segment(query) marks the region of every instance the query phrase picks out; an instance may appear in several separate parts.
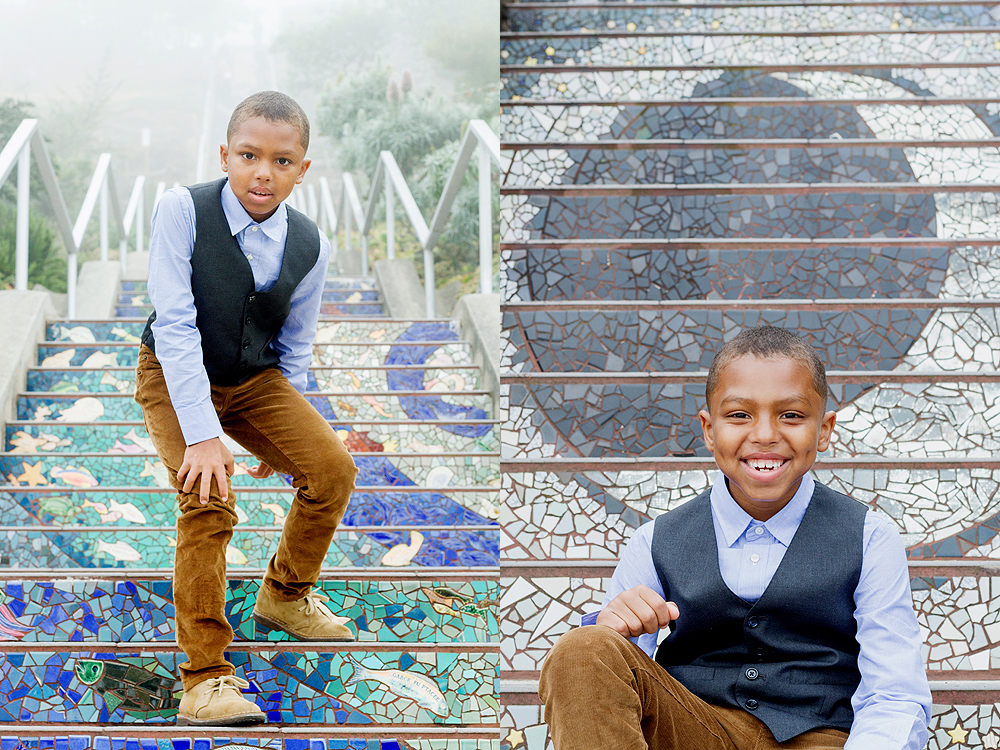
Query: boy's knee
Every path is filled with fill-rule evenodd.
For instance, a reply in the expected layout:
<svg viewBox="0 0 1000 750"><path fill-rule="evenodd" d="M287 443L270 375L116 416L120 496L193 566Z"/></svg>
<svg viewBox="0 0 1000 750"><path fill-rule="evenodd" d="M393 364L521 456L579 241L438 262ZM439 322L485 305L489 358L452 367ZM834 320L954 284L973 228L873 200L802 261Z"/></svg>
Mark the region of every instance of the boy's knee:
<svg viewBox="0 0 1000 750"><path fill-rule="evenodd" d="M579 675L605 662L616 653L620 653L632 644L610 628L594 625L572 629L561 636L546 657L542 667L541 679L562 681L572 674Z"/></svg>
<svg viewBox="0 0 1000 750"><path fill-rule="evenodd" d="M358 469L349 453L340 445L335 445L329 449L322 451L305 477L308 493L314 500L320 501L349 496L350 492L354 487Z"/></svg>

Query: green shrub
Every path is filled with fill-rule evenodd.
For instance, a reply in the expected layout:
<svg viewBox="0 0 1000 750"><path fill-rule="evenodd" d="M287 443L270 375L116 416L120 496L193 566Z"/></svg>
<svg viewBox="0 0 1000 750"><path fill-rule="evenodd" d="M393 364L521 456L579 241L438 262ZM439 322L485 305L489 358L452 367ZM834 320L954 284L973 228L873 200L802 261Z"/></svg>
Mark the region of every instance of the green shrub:
<svg viewBox="0 0 1000 750"><path fill-rule="evenodd" d="M51 291L66 293L66 280L67 274L66 255L52 230L44 217L33 211L29 217L28 288L40 283ZM0 205L0 288L13 289L15 280L16 226L15 210L6 206Z"/></svg>

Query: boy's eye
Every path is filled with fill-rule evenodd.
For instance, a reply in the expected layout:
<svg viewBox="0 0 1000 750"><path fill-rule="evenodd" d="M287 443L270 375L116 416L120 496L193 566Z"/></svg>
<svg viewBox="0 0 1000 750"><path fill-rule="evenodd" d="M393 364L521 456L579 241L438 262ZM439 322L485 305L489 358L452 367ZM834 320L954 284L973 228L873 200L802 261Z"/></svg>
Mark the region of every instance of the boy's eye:
<svg viewBox="0 0 1000 750"><path fill-rule="evenodd" d="M287 166L291 164L290 160L286 158L280 158L277 160L280 166Z"/></svg>
<svg viewBox="0 0 1000 750"><path fill-rule="evenodd" d="M748 419L751 417L745 412L741 412L733 412L729 414L729 417L735 419Z"/></svg>
<svg viewBox="0 0 1000 750"><path fill-rule="evenodd" d="M782 418L787 419L801 419L802 415L798 413L792 412L787 412L782 415Z"/></svg>
<svg viewBox="0 0 1000 750"><path fill-rule="evenodd" d="M243 159L248 160L253 160L255 157L252 153L244 152L241 155Z"/></svg>

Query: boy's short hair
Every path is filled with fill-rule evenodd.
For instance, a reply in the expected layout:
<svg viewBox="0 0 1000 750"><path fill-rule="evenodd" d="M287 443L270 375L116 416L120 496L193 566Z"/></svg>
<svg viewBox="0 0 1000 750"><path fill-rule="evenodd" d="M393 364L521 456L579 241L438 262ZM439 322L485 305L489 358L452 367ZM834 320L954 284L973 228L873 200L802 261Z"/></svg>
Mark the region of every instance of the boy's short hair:
<svg viewBox="0 0 1000 750"><path fill-rule="evenodd" d="M785 358L793 360L805 366L811 372L814 389L820 396L825 406L828 395L828 388L825 367L816 350L802 338L788 330L767 325L745 329L734 338L723 345L714 358L709 369L706 382L706 403L710 405L712 395L717 385L720 372L734 360L744 356L751 355L761 359L772 358Z"/></svg>
<svg viewBox="0 0 1000 750"><path fill-rule="evenodd" d="M310 127L306 112L290 97L278 91L262 91L247 97L234 109L227 128L227 142L231 140L234 133L245 120L255 117L262 117L271 122L285 122L299 129L301 146L307 151L310 137Z"/></svg>

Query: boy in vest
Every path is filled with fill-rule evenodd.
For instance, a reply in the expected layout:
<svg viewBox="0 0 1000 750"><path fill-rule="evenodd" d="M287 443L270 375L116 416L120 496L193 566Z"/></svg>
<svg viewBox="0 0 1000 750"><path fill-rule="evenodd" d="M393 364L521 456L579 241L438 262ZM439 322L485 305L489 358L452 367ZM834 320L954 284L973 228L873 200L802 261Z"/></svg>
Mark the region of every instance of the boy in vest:
<svg viewBox="0 0 1000 750"><path fill-rule="evenodd" d="M241 695L248 682L238 678L224 654L234 634L226 618L226 551L237 518L230 480L235 460L220 438L225 433L261 461L249 474L262 479L277 471L291 476L296 492L275 553L271 558L252 614L257 623L304 640L353 641L346 619L334 616L311 591L353 490L357 470L351 457L324 418L303 397L328 263L330 243L311 220L283 203L308 170L309 122L298 104L279 92L261 92L246 99L233 111L220 161L228 179L165 192L153 216L150 242L149 293L154 309L141 339L135 397L142 408L148 433L178 493L179 512L173 589L177 640L188 660L178 666L184 690L176 723L198 725L246 725L267 720L259 708Z"/></svg>
<svg viewBox="0 0 1000 750"><path fill-rule="evenodd" d="M837 414L826 410L827 386L823 364L811 346L788 331L767 326L744 331L722 348L710 366L706 388L707 409L700 412L704 439L721 471L710 490L638 529L623 552L599 612L583 616L583 626L560 637L544 663L538 690L557 750L670 750L762 750L766 748L849 748L853 750L920 750L927 740L930 696L921 656L921 636L913 610L904 547L894 527L867 507L816 482L808 471L829 444Z"/></svg>

